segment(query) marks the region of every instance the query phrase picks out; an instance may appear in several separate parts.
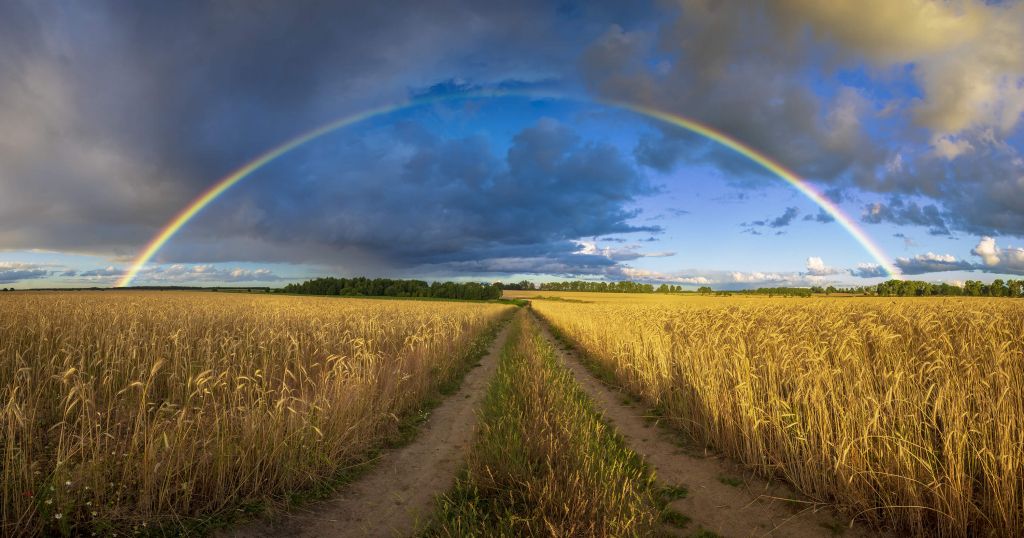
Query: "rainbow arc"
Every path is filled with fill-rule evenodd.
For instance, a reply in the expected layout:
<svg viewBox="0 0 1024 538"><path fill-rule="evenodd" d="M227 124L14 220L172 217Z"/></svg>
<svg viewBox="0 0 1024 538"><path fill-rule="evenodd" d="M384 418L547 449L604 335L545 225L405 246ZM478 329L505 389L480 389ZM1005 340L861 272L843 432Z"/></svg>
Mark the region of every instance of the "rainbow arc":
<svg viewBox="0 0 1024 538"><path fill-rule="evenodd" d="M603 99L588 99L552 93L496 90L449 94L412 99L396 104L378 107L340 118L289 140L265 152L216 182L193 200L158 231L133 261L129 269L117 283L117 287L129 286L142 270L171 239L192 219L231 188L269 163L295 149L332 132L377 117L413 107L436 102L493 97L516 97L543 98L596 103L625 110L681 128L715 142L749 159L791 185L835 219L865 250L880 267L892 278L899 278L899 272L880 248L842 209L832 202L807 181L758 150L723 132L686 117L642 105Z"/></svg>

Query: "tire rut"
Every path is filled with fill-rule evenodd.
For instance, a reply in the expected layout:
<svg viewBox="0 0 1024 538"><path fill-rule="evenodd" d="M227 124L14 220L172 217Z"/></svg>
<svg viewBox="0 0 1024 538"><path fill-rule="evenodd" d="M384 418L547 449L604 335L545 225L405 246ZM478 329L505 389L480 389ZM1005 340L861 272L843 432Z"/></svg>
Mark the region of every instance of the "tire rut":
<svg viewBox="0 0 1024 538"><path fill-rule="evenodd" d="M688 491L687 497L670 502L669 507L689 517L691 522L682 529L665 529L668 534L686 536L701 528L726 537L766 536L781 537L810 537L827 536L864 537L885 535L858 525L849 526L827 506L805 500L783 483L765 481L726 458L713 454L700 454L702 449L684 445L681 434L658 426L643 406L623 403L625 394L610 388L592 374L578 359L574 351L568 350L554 337L546 321L531 312L538 319L541 332L555 348L559 358L631 447L651 465L660 484L671 486L685 486Z"/></svg>
<svg viewBox="0 0 1024 538"><path fill-rule="evenodd" d="M410 444L384 453L367 474L340 489L334 498L282 514L271 520L259 520L219 534L224 537L321 537L408 536L414 534L430 516L435 507L435 497L452 488L476 433L477 409L496 370L498 360L508 335L509 323L505 322L479 364L465 375L458 391L435 408Z"/></svg>

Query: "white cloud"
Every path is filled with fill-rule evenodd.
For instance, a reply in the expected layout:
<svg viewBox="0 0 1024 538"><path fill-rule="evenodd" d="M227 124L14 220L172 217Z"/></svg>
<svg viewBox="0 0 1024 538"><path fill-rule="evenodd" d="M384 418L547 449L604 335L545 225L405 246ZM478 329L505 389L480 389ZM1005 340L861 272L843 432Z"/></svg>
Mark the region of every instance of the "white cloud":
<svg viewBox="0 0 1024 538"><path fill-rule="evenodd" d="M881 265L873 263L859 263L856 267L848 270L851 275L862 278L872 278L889 276L885 269Z"/></svg>
<svg viewBox="0 0 1024 538"><path fill-rule="evenodd" d="M176 264L167 266L157 266L144 268L135 280L135 284L168 285L180 284L220 282L236 283L241 282L262 282L279 281L285 279L265 268L250 269L238 268L224 268L209 264ZM113 266L79 272L77 278L100 283L111 284L127 273L126 269Z"/></svg>
<svg viewBox="0 0 1024 538"><path fill-rule="evenodd" d="M821 258L812 256L807 258L806 264L807 274L813 276L828 276L842 273L843 272L839 269L827 266Z"/></svg>
<svg viewBox="0 0 1024 538"><path fill-rule="evenodd" d="M965 153L972 151L974 147L968 140L961 138L956 138L947 135L945 136L937 136L932 140L933 153L938 156L946 159L951 160Z"/></svg>
<svg viewBox="0 0 1024 538"><path fill-rule="evenodd" d="M43 278L47 276L50 272L44 266L37 264L17 262L0 262L0 284L9 284L23 280Z"/></svg>
<svg viewBox="0 0 1024 538"><path fill-rule="evenodd" d="M640 245L627 245L622 247L598 246L595 242L579 240L580 241L574 241L580 248L573 254L602 256L614 261L628 261L648 257L670 257L675 255L675 252L662 251L656 252L640 252Z"/></svg>
<svg viewBox="0 0 1024 538"><path fill-rule="evenodd" d="M1000 248L993 237L986 236L981 238L972 251L973 254L981 258L985 270L991 272L997 272L1016 274L1024 274L1024 249L1013 247Z"/></svg>
<svg viewBox="0 0 1024 538"><path fill-rule="evenodd" d="M1024 4L989 4L978 1L942 2L927 0L828 0L786 0L775 5L780 20L792 27L792 20L807 23L818 36L835 41L853 51L859 52L880 66L911 65L925 96L915 104L915 117L922 124L940 133L956 133L970 128L992 126L1006 133L1017 124L1024 107Z"/></svg>
<svg viewBox="0 0 1024 538"><path fill-rule="evenodd" d="M900 257L895 260L895 265L900 268L902 273L908 275L958 270L970 270L974 269L974 265L966 260L961 260L950 254L939 254L928 252L911 257Z"/></svg>

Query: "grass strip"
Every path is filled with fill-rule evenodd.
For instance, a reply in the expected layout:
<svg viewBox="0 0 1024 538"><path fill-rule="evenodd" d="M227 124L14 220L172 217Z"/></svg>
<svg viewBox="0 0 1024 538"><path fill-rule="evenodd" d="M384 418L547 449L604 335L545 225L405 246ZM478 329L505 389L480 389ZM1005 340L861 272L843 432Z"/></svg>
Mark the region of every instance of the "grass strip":
<svg viewBox="0 0 1024 538"><path fill-rule="evenodd" d="M632 536L656 534L666 501L656 485L653 474L645 463L605 421L569 371L555 358L555 351L540 335L535 321L523 312L517 315L496 374L483 404L480 432L468 459L467 468L452 491L440 498L434 520L425 532L426 536Z"/></svg>

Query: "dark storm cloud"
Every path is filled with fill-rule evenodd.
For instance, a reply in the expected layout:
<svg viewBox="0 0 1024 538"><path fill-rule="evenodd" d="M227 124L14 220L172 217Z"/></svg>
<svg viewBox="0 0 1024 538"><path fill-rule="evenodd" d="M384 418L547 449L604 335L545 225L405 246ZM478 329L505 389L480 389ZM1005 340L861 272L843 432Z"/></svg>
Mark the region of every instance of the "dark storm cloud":
<svg viewBox="0 0 1024 538"><path fill-rule="evenodd" d="M425 133L396 145L393 131L412 129L406 124L384 127L352 142L307 155L301 176L289 168L270 168L266 182L274 188L250 185L233 193L233 210L204 214L201 228L260 238L261 246L247 245L242 249L263 260L307 262L352 266L375 264L400 270L418 267L478 272L515 265L519 272L537 272L559 266L559 273L594 271L625 260L622 256L580 254L579 238L662 231L658 226L632 224L639 211L625 208L638 197L657 192L624 155L609 145L587 141L572 129L551 119L543 119L515 134L505 154L497 154L484 137L449 139ZM186 262L238 260L241 254L226 244L217 249L196 248L203 243L198 234L164 252L168 261ZM633 260L642 255L631 251Z"/></svg>
<svg viewBox="0 0 1024 538"><path fill-rule="evenodd" d="M613 26L591 46L581 62L581 72L592 90L610 98L639 102L696 119L747 143L803 176L832 186L827 195L836 202L846 189L924 197L947 219L930 227L932 233L943 235L955 230L980 235L998 233L1024 236L1024 159L1020 149L1020 116L1024 106L1024 63L1020 45L1024 10L1019 4L976 3L966 17L951 5L938 5L927 13L909 5L895 8L907 17L876 17L879 9L895 9L886 2L712 2L682 0L658 27ZM681 162L709 162L727 172L727 179L743 189L761 186L766 173L744 159L677 129L659 125L639 140L633 152L641 164L665 172ZM936 21L962 26L961 40L933 40ZM972 25L989 29L981 35L966 38ZM853 78L834 74L856 73Z"/></svg>
<svg viewBox="0 0 1024 538"><path fill-rule="evenodd" d="M512 79L528 82L561 78L585 45L615 21L635 21L651 12L617 3L586 3L562 10L540 0L509 5L450 0L429 3L392 1L319 3L191 2L70 3L14 1L0 3L0 188L0 248L45 248L128 255L205 186L271 146L336 117L405 98L412 88L422 88L458 76L484 85Z"/></svg>
<svg viewBox="0 0 1024 538"><path fill-rule="evenodd" d="M874 167L886 154L873 147L863 132L858 117L869 110L871 104L854 88L841 88L833 97L821 98L810 89L812 80L801 71L803 56L800 40L780 38L767 13L749 3L722 3L711 9L688 1L675 17L665 17L666 23L654 31L613 27L589 49L581 64L585 80L600 94L628 101L638 101L701 121L757 149L803 176L831 181L852 168ZM768 175L759 166L718 145L711 144L677 128L659 125L653 133L640 139L634 151L640 163L665 172L681 161L708 161L732 174L735 182L761 180Z"/></svg>
<svg viewBox="0 0 1024 538"><path fill-rule="evenodd" d="M887 222L899 225L913 225L927 227L931 235L950 235L950 231L939 208L935 204L918 205L915 201L907 202L899 197L892 197L888 204L876 202L865 207L861 221L875 224L883 222Z"/></svg>

